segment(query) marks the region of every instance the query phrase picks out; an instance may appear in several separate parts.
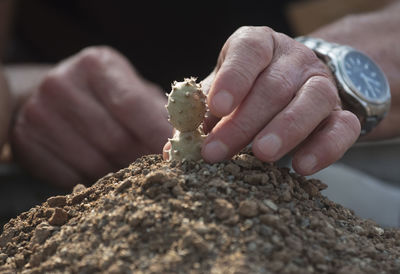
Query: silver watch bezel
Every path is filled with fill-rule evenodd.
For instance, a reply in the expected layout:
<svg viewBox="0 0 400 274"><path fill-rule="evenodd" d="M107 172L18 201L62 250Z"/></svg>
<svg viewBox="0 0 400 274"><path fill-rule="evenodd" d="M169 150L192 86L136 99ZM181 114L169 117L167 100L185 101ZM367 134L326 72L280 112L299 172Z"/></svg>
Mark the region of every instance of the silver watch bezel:
<svg viewBox="0 0 400 274"><path fill-rule="evenodd" d="M340 85L339 92L346 93L345 97L350 96L354 100L355 100L363 107L366 116L373 116L380 120L385 116L389 109L391 101L390 87L387 79L381 68L369 57L366 54L348 46L342 46L334 49L330 52L328 54L330 64L328 65L334 67L333 71L332 71L336 79L338 85ZM365 97L352 83L352 82L344 71L344 60L346 55L351 52L357 52L362 54L373 62L381 72L385 81L386 89L385 95L382 99L373 101Z"/></svg>

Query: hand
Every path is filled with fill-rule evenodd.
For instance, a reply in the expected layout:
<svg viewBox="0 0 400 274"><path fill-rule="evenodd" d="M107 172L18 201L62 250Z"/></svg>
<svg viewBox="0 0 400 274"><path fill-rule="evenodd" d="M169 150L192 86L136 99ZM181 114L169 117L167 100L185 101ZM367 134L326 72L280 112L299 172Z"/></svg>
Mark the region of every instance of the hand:
<svg viewBox="0 0 400 274"><path fill-rule="evenodd" d="M275 32L268 27L242 27L229 38L222 49L215 70L204 82L204 86L209 86L208 103L211 114L222 118L211 131L203 146L202 154L207 162L216 162L230 157L252 142L252 150L257 158L272 163L293 150L293 167L299 174L306 175L314 173L339 159L343 154L357 139L360 133L360 124L356 116L350 112L342 110L337 90L329 70L310 49L283 34Z"/></svg>
<svg viewBox="0 0 400 274"><path fill-rule="evenodd" d="M77 183L92 183L96 179L109 172L124 167L141 155L160 152L163 144L171 132L171 127L167 121L167 114L165 108L166 99L159 88L141 78L123 56L108 47L92 47L85 50L61 63L48 73L39 86L21 108L17 115L12 136L13 148L19 160L37 177L64 186L69 187Z"/></svg>

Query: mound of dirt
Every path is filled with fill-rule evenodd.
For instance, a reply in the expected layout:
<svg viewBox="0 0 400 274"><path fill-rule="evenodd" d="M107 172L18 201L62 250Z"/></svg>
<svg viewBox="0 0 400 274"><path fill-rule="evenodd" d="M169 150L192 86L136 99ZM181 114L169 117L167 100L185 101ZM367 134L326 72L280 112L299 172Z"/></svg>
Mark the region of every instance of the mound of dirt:
<svg viewBox="0 0 400 274"><path fill-rule="evenodd" d="M186 162L182 164L164 162L158 154L142 157L126 168L104 177L88 188L78 185L70 195L51 197L45 202L9 221L0 237L0 273L93 273L97 272L114 273L375 273L400 273L400 231L395 229L384 229L371 221L358 218L349 210L329 200L319 193L326 186L318 180L310 180L289 171L260 161L250 154L239 154L229 161L212 165L204 163Z"/></svg>

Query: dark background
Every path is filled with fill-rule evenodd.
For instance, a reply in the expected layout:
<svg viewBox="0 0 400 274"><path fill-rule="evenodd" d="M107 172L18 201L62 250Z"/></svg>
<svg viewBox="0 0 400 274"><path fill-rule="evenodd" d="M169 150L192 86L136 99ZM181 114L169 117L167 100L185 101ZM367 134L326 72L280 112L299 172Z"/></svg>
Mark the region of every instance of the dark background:
<svg viewBox="0 0 400 274"><path fill-rule="evenodd" d="M85 47L93 45L108 45L117 49L127 56L140 73L146 78L161 85L165 89L169 89L171 81L182 79L189 76L206 77L214 67L219 51L229 36L238 28L245 25L262 25L269 26L276 30L290 35L292 34L285 16L285 7L289 1L259 1L251 0L180 2L182 1L121 1L99 0L27 0L19 2L16 9L14 29L10 46L6 58L6 62L43 62L54 63L74 54Z"/></svg>

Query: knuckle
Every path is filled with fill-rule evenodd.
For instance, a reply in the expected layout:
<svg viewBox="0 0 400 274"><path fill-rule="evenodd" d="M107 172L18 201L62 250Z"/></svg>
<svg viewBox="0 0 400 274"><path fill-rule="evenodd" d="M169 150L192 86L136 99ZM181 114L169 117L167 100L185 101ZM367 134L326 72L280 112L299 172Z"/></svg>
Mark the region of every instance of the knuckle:
<svg viewBox="0 0 400 274"><path fill-rule="evenodd" d="M345 129L353 134L353 136L357 137L360 135L361 129L361 125L359 120L357 116L353 113L349 111L345 110L338 112L337 118L341 124L345 126Z"/></svg>
<svg viewBox="0 0 400 274"><path fill-rule="evenodd" d="M302 125L300 125L298 117L298 115L295 111L291 110L287 110L283 112L281 118L281 124L286 130L286 131L290 133L290 135L294 135L300 133L304 130Z"/></svg>
<svg viewBox="0 0 400 274"><path fill-rule="evenodd" d="M331 121L333 125L325 135L327 139L327 143L331 150L331 154L337 155L336 154L340 155L344 153L353 143L358 137L361 131L361 127L358 118L352 113L348 111L336 111L332 113L333 116Z"/></svg>
<svg viewBox="0 0 400 274"><path fill-rule="evenodd" d="M268 84L271 88L277 92L273 94L272 100L277 104L282 105L286 105L292 98L294 94L294 90L295 86L293 82L289 80L289 78L283 73L277 70L272 70L269 75Z"/></svg>
<svg viewBox="0 0 400 274"><path fill-rule="evenodd" d="M45 118L42 111L43 107L41 105L38 101L39 100L30 100L24 104L22 111L21 112L22 117L20 117L19 122L20 125L27 123L38 124L42 124L45 119Z"/></svg>
<svg viewBox="0 0 400 274"><path fill-rule="evenodd" d="M337 89L336 87L329 78L322 76L312 76L308 81L307 86L310 90L316 100L316 103L326 102L328 105L330 109L332 109L340 104L340 101Z"/></svg>
<svg viewBox="0 0 400 274"><path fill-rule="evenodd" d="M328 77L331 76L330 71L326 65L318 58L314 51L313 51L304 45L299 43L294 43L296 44L290 43L294 46L290 50L293 57L296 61L296 64L304 68L308 75L319 75Z"/></svg>
<svg viewBox="0 0 400 274"><path fill-rule="evenodd" d="M248 140L249 142L253 136L249 133L253 131L252 130L251 125L253 125L253 123L240 121L236 119L231 119L230 121L230 125L232 128L233 132L238 135L238 138L237 139L239 143L243 143Z"/></svg>
<svg viewBox="0 0 400 274"><path fill-rule="evenodd" d="M119 55L116 50L108 46L92 46L84 49L78 54L78 66L81 66L87 69L100 69L108 65L113 59Z"/></svg>
<svg viewBox="0 0 400 274"><path fill-rule="evenodd" d="M226 71L229 71L229 73L233 74L233 80L234 78L236 83L241 83L242 86L246 87L250 87L252 84L254 76L252 74L247 65L239 60L235 60L237 61L227 64L226 65Z"/></svg>
<svg viewBox="0 0 400 274"><path fill-rule="evenodd" d="M253 60L263 63L267 60L271 59L273 50L270 41L269 37L271 37L272 31L269 27L242 27L238 32L236 36L237 37L236 42L237 46L242 52L246 52L246 54L251 55Z"/></svg>
<svg viewBox="0 0 400 274"><path fill-rule="evenodd" d="M319 64L323 64L322 63L316 55L314 51L303 45L298 46L300 47L295 47L295 51L300 63L305 64L313 65L317 63Z"/></svg>
<svg viewBox="0 0 400 274"><path fill-rule="evenodd" d="M65 89L65 83L66 75L63 75L63 73L56 70L53 70L46 75L42 81L39 86L38 93L47 97L51 97L56 95L60 93L60 91Z"/></svg>

